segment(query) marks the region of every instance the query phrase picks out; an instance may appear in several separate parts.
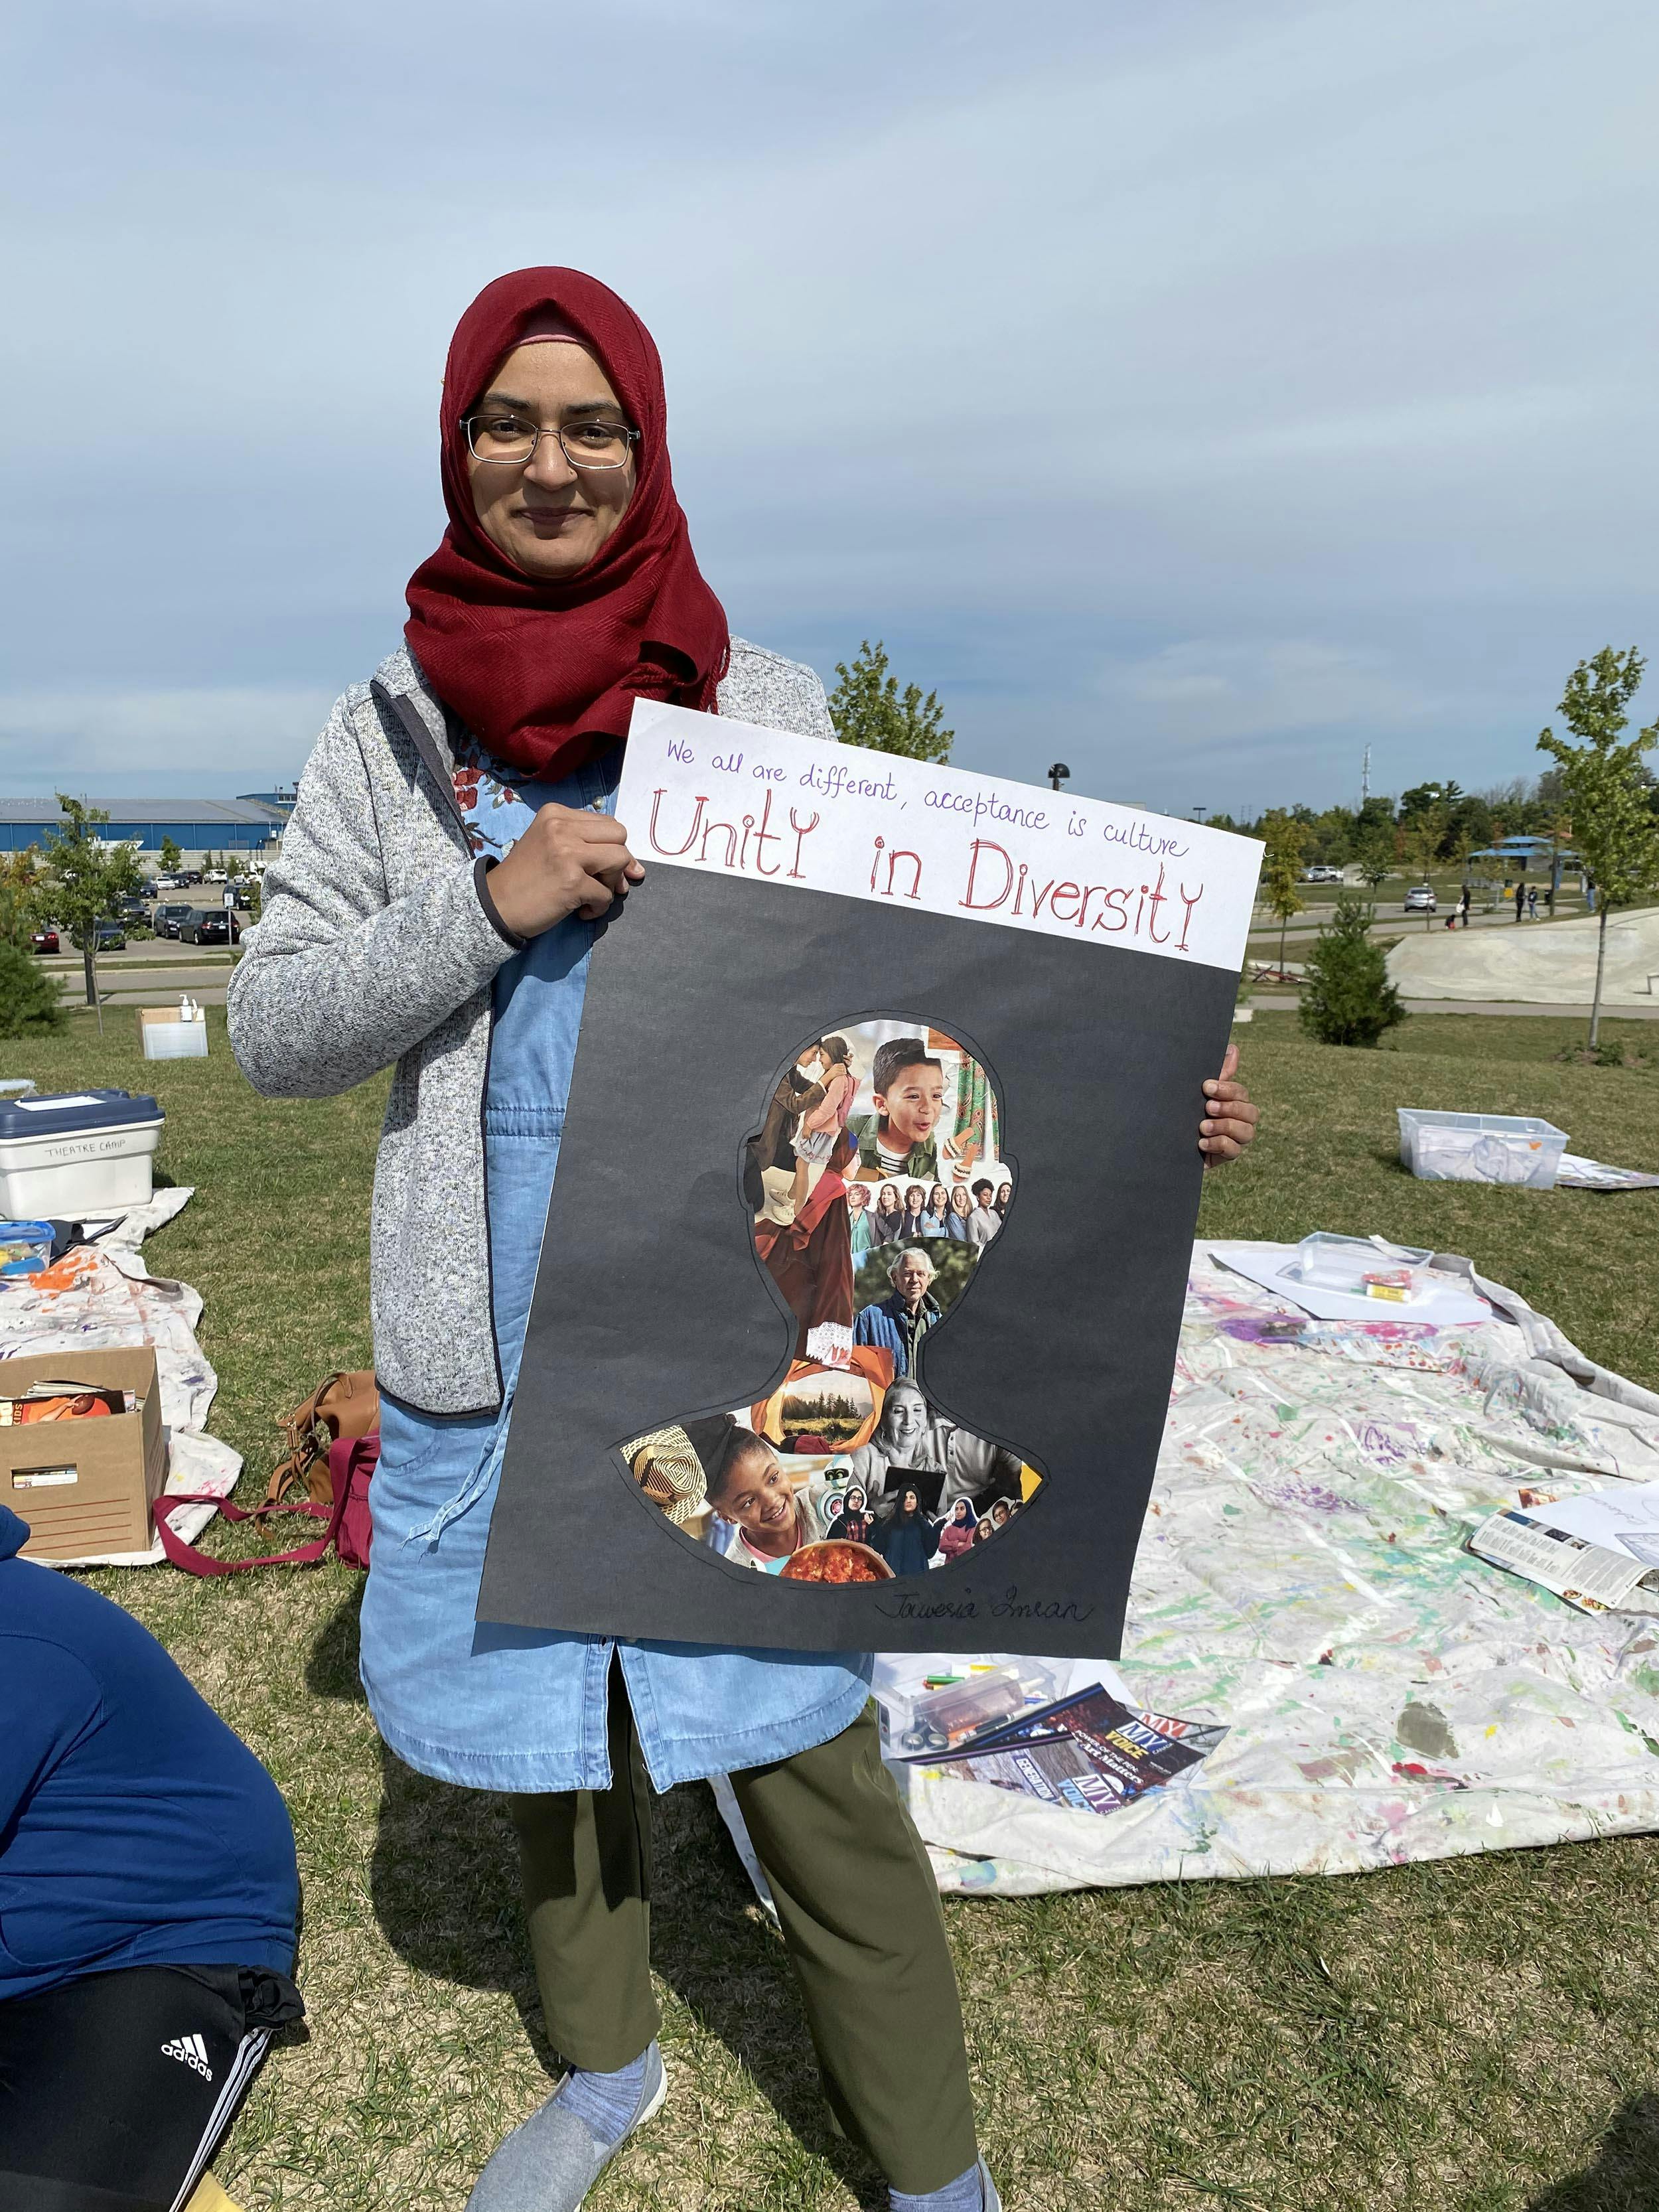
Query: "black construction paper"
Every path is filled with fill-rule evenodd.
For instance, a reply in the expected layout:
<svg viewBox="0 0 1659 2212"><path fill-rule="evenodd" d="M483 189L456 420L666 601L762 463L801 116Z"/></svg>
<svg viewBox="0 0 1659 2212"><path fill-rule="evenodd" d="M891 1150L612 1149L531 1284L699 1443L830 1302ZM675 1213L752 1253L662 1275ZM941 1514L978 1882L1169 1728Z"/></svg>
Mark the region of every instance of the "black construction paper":
<svg viewBox="0 0 1659 2212"><path fill-rule="evenodd" d="M1232 970L776 882L659 865L618 911L595 947L568 1108L478 1606L481 1620L610 1636L769 1650L996 1651L1114 1656L1166 1412L1202 1172L1197 1139L1204 1079L1218 1073L1227 1043L1237 980ZM799 1346L798 1322L755 1251L752 1139L786 1072L829 1025L869 1019L945 1032L982 1065L994 1089L1013 1192L1004 1224L945 1318L922 1340L918 1378L935 1413L1015 1455L1042 1483L997 1537L933 1570L846 1587L798 1583L733 1563L673 1523L641 1489L619 1447L659 1427L754 1405L778 1389Z"/></svg>

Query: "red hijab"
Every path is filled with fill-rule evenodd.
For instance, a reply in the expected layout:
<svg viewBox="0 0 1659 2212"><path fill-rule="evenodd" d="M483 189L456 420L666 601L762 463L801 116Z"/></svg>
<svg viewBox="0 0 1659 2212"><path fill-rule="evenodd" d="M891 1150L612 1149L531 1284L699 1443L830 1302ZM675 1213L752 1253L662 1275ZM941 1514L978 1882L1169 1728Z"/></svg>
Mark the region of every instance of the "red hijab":
<svg viewBox="0 0 1659 2212"><path fill-rule="evenodd" d="M558 779L626 736L633 699L644 696L712 711L730 648L725 611L699 572L673 487L665 430L665 404L659 357L648 331L629 307L598 280L569 268L520 270L489 283L462 316L449 348L441 398L441 476L449 526L438 550L410 580L405 641L439 696L498 758L538 776ZM572 328L600 362L639 438L635 492L619 525L592 561L570 580L550 583L526 575L478 527L470 487L463 416L529 330L548 328L550 317Z"/></svg>

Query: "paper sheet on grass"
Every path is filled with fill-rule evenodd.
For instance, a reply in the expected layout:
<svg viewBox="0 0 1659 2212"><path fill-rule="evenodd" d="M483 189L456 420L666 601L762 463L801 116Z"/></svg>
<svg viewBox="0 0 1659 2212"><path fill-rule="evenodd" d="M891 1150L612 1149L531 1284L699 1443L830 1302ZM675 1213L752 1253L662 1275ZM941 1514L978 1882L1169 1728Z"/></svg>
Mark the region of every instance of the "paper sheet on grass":
<svg viewBox="0 0 1659 2212"><path fill-rule="evenodd" d="M1521 1298L1473 1277L1495 1306L1487 1321L1444 1328L1374 1314L1363 1322L1318 1320L1223 1267L1206 1244L1194 1252L1176 1380L1130 1598L1123 1656L1111 1678L1135 1706L1228 1725L1228 1738L1187 1780L1102 1819L897 1764L894 1768L945 1890L1008 1895L1157 1880L1362 1870L1419 1859L1659 1828L1659 1626L1619 1613L1589 1615L1468 1553L1467 1534L1495 1510L1593 1494L1626 1511L1659 1480L1659 1396L1591 1363ZM1079 1682L1100 1669L1073 1661Z"/></svg>
<svg viewBox="0 0 1659 2212"><path fill-rule="evenodd" d="M229 1495L241 1473L241 1456L205 1430L218 1381L195 1335L204 1302L193 1287L146 1273L141 1255L143 1239L176 1215L194 1194L189 1186L159 1189L148 1206L128 1212L116 1230L97 1245L78 1248L50 1271L50 1280L15 1277L0 1283L0 1358L142 1345L155 1349L168 1444L167 1492ZM141 1565L159 1564L165 1556L159 1542L145 1551L49 1562L55 1565ZM212 1504L180 1510L173 1524L185 1540L192 1541L215 1515Z"/></svg>
<svg viewBox="0 0 1659 2212"><path fill-rule="evenodd" d="M1617 1167L1582 1156L1564 1152L1558 1165L1556 1185L1608 1191L1659 1187L1659 1175Z"/></svg>

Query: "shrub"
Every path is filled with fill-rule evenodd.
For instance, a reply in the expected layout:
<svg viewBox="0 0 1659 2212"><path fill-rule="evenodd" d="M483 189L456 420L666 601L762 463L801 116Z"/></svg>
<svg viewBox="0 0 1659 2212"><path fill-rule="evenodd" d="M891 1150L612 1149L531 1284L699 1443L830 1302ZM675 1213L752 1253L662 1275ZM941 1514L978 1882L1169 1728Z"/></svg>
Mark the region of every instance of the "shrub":
<svg viewBox="0 0 1659 2212"><path fill-rule="evenodd" d="M0 943L0 1038L9 1039L39 1036L62 1030L67 1018L60 1001L57 976L38 966L32 956L9 944Z"/></svg>
<svg viewBox="0 0 1659 2212"><path fill-rule="evenodd" d="M1339 895L1330 922L1322 928L1304 966L1304 986L1298 1013L1302 1027L1319 1041L1330 1044L1374 1048L1385 1031L1407 1018L1396 990L1388 978L1384 951L1367 935L1374 908L1352 892Z"/></svg>

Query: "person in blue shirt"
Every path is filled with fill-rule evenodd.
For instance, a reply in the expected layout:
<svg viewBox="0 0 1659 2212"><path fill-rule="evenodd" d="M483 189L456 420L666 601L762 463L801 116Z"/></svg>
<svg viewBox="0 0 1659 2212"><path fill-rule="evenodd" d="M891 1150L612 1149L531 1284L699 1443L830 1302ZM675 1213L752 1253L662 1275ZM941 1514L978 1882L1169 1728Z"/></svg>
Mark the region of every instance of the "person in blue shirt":
<svg viewBox="0 0 1659 2212"><path fill-rule="evenodd" d="M0 1505L0 2212L170 2212L185 2203L249 2087L271 2034L305 2009L291 1981L300 1902L295 1847L286 1806L269 1775L148 1632L118 1606L74 1578L19 1556L28 1527Z"/></svg>
<svg viewBox="0 0 1659 2212"><path fill-rule="evenodd" d="M893 1357L896 1380L914 1374L921 1338L943 1318L943 1310L930 1290L937 1271L927 1250L921 1245L896 1246L888 1271L892 1289L887 1298L866 1306L856 1316L854 1338L856 1344L887 1350Z"/></svg>

